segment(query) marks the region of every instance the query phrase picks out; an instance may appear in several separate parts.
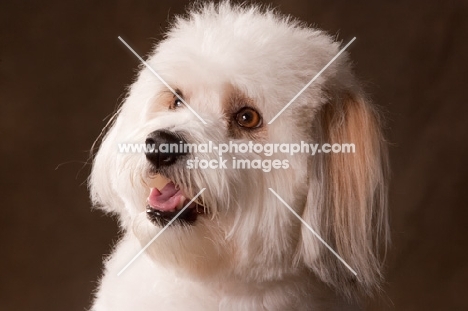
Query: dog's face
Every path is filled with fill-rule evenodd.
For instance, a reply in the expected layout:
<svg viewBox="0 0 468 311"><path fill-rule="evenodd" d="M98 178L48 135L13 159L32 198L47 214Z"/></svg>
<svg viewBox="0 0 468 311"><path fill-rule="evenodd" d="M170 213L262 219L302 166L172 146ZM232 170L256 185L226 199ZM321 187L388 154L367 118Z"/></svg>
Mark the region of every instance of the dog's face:
<svg viewBox="0 0 468 311"><path fill-rule="evenodd" d="M277 17L272 13L230 8L223 4L217 9L212 5L193 13L186 19L179 19L146 62L177 94L176 96L149 68L143 67L103 141L95 160L91 180L92 199L104 209L119 214L122 228L137 236L144 246L193 198L204 188L200 195L147 250L154 261L200 279L215 279L226 276L251 281L269 281L306 269L314 270L325 282L338 286L354 276L336 260L269 189L273 190L324 238L358 273L358 283L370 288L378 279L378 263L375 249L376 237L386 230L384 213L385 195L383 154L379 129L372 110L360 93L344 54L335 62L286 109L272 124L267 124L322 68L339 50L339 44L323 33ZM297 143L302 141L312 143L356 143L356 154L322 155L276 153L271 156L260 153L226 152L220 157L226 162L223 168L187 168L195 159L221 162L217 152L194 151L163 154L119 153L118 144L170 143L205 144L253 143L264 144ZM233 168L234 162L240 160L278 160L285 165L267 170L256 168L245 169ZM164 192L153 188L153 181L160 174L171 181Z"/></svg>

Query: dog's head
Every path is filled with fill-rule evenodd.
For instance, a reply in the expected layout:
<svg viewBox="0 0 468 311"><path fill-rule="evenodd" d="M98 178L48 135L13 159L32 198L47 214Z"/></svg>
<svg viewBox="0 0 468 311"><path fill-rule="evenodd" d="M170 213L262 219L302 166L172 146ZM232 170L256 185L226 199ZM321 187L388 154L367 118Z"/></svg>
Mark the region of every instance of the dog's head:
<svg viewBox="0 0 468 311"><path fill-rule="evenodd" d="M147 62L154 72L144 65L108 131L95 158L90 184L93 201L105 210L118 214L123 229L137 236L143 245L153 238L191 199L196 198L146 252L157 262L201 278L233 277L251 281L269 281L302 271L313 271L325 282L348 294L356 287L367 291L375 287L380 279L379 243L386 240L386 154L377 116L363 94L353 75L345 52L296 98L297 93L340 51L340 45L322 32L271 12L250 7L244 8L210 4L194 10L185 18L178 18L164 40L157 45ZM318 153L313 156L307 153L292 154L279 150L271 156L261 152L243 152L233 149L223 153L224 168L217 150L191 150L154 153L148 152L119 153L119 144L210 144L214 146L221 144L291 144L303 142L319 144L355 144L355 153ZM290 206L356 273L356 277L283 203ZM152 188L153 178L162 175L171 181L163 190ZM294 97L295 101L272 122L268 124ZM239 168L238 160L249 162L250 168ZM282 202L270 189L280 195Z"/></svg>

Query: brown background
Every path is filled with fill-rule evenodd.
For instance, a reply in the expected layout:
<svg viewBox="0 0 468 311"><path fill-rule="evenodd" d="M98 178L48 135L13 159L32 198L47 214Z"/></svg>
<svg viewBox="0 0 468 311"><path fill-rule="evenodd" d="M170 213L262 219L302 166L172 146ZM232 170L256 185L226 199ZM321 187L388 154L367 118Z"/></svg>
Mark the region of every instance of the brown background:
<svg viewBox="0 0 468 311"><path fill-rule="evenodd" d="M7 3L3 0L0 5L0 126L1 172L0 265L0 310L83 310L89 306L91 294L101 269L102 256L110 251L110 246L117 236L116 222L98 211L91 211L85 182L90 169L86 163L90 147L104 125L103 119L113 111L135 72L139 62L116 38L120 35L140 53L145 55L167 25L167 17L183 11L186 1L165 2L147 1L143 2L117 1L110 3L48 1ZM468 310L468 211L467 200L468 112L466 83L468 46L468 8L462 1L420 2L397 1L360 3L349 1L272 1L284 12L313 23L347 42L354 36L358 38L349 50L359 73L375 101L387 111L388 127L393 175L391 189L391 219L394 243L388 261L386 296L383 303L370 302L367 310Z"/></svg>

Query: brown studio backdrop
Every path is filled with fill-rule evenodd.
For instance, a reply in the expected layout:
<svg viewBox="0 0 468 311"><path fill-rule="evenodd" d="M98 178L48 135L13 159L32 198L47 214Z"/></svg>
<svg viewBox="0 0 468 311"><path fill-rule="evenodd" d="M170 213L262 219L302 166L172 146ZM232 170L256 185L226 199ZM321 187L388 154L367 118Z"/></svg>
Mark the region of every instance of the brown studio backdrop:
<svg viewBox="0 0 468 311"><path fill-rule="evenodd" d="M98 211L91 211L86 186L89 165L85 165L90 147L104 125L103 121L117 106L126 86L132 81L139 61L116 39L121 35L141 54L146 54L167 26L167 17L182 12L188 2L116 1L109 3L48 1L44 2L4 2L0 3L0 123L1 147L0 289L0 310L83 310L90 305L90 298L101 270L102 257L110 251L112 242L117 238L116 222ZM367 310L468 310L467 294L468 264L467 154L468 112L466 85L468 45L468 8L463 1L427 2L382 2L356 3L348 1L272 1L285 13L294 15L334 34L346 42L356 35L357 40L348 50L373 99L387 112L387 135L391 145L392 180L390 201L393 245L389 253L386 290L385 302L369 301Z"/></svg>

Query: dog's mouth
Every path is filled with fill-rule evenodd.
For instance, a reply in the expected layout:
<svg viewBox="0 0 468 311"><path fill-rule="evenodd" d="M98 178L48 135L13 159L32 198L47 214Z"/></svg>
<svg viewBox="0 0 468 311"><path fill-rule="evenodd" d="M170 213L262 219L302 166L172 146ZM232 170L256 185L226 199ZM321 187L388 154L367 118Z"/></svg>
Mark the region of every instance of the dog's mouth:
<svg viewBox="0 0 468 311"><path fill-rule="evenodd" d="M159 181L157 182L155 187L150 188L150 193L147 199L147 203L148 203L146 211L148 219L156 225L161 226L165 226L174 219L174 221L170 224L194 224L194 223L199 215L204 214L204 207L186 197L184 192L171 181L160 176L158 176Z"/></svg>

